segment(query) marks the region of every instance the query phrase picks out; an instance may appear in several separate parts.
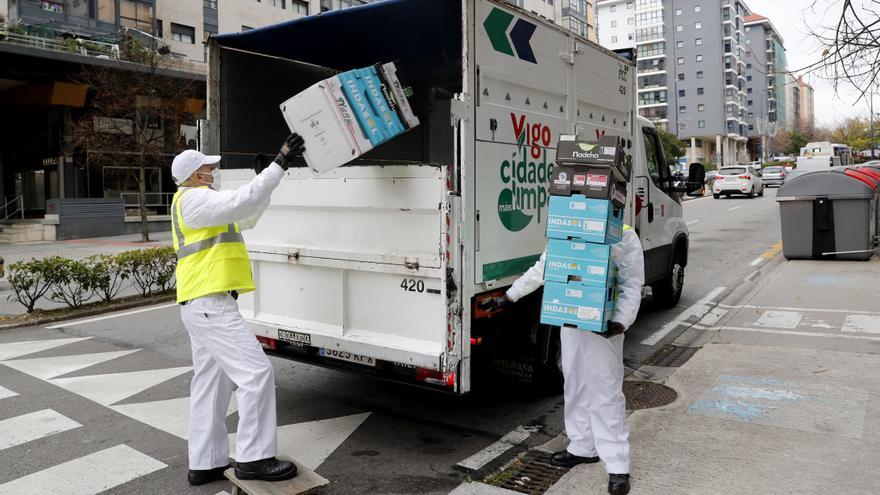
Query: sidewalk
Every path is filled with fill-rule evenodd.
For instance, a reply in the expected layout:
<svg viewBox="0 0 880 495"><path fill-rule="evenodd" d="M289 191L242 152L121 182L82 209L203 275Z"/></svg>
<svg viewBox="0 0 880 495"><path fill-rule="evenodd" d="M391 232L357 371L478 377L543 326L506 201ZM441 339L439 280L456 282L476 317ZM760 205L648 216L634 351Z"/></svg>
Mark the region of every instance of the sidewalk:
<svg viewBox="0 0 880 495"><path fill-rule="evenodd" d="M117 254L126 251L171 245L171 231L150 233L151 243L140 243L141 234L84 239L10 244L0 244L0 257L4 258L7 272L12 263L29 260L33 258L40 259L51 256L60 256L73 259L81 259L98 254ZM24 313L24 307L15 302L6 300L11 288L4 277L0 282L0 316L18 315ZM66 306L43 298L37 305L37 309L52 309ZM124 296L134 294L133 289L126 289L120 295Z"/></svg>
<svg viewBox="0 0 880 495"><path fill-rule="evenodd" d="M630 417L633 494L880 494L880 480L873 469L880 464L880 301L877 288L880 281L880 259L867 262L782 261L745 294L733 294L708 317L677 340L676 345L703 345L693 357L662 382L679 393L676 401L665 407L634 411ZM567 473L546 493L550 495L606 493L607 476L601 466L580 465ZM513 493L476 490L479 483L459 493Z"/></svg>

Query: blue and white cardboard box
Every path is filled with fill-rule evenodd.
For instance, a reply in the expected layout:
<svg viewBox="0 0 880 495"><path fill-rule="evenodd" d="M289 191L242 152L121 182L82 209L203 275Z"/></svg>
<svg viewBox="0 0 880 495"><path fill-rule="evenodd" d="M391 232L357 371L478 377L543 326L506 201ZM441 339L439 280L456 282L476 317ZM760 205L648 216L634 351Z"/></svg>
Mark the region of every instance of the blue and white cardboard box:
<svg viewBox="0 0 880 495"><path fill-rule="evenodd" d="M607 322L613 318L616 305L616 286L597 287L575 283L562 283L545 281L540 321L544 324L562 327L566 326L596 332L604 332L607 328Z"/></svg>
<svg viewBox="0 0 880 495"><path fill-rule="evenodd" d="M556 282L565 283L575 281L585 285L600 287L616 285L618 269L612 258L612 245L591 243L577 239L573 240L550 239L548 242L544 277L546 282Z"/></svg>
<svg viewBox="0 0 880 495"><path fill-rule="evenodd" d="M621 241L623 229L623 209L615 206L608 200L586 198L584 195L573 195L569 197L563 196L550 196L546 235L547 239L578 239L597 244L613 244Z"/></svg>

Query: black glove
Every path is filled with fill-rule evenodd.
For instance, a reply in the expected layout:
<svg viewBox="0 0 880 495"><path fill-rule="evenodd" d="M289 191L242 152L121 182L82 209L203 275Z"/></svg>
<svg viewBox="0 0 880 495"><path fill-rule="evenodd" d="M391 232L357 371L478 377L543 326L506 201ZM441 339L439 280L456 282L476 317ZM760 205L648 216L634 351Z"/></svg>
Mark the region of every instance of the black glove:
<svg viewBox="0 0 880 495"><path fill-rule="evenodd" d="M479 309L486 312L492 312L497 311L503 308L512 303L512 301L506 296L498 296L485 299L479 303Z"/></svg>
<svg viewBox="0 0 880 495"><path fill-rule="evenodd" d="M303 138L294 132L286 138L279 152L274 161L276 163L286 170L291 166L293 161L296 156L302 155L305 149Z"/></svg>
<svg viewBox="0 0 880 495"><path fill-rule="evenodd" d="M607 331L598 333L598 335L608 338L618 335L623 334L625 330L623 325L620 323L612 321L609 321L607 327Z"/></svg>
<svg viewBox="0 0 880 495"><path fill-rule="evenodd" d="M254 162L254 169L257 175L258 175L266 168L271 164L270 155L260 152L255 155L253 160Z"/></svg>

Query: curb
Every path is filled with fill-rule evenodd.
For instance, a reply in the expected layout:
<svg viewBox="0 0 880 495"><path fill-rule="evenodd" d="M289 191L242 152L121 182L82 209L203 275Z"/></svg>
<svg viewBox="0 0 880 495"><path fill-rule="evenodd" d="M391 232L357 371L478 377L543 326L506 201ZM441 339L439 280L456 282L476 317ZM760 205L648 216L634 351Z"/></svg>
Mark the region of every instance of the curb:
<svg viewBox="0 0 880 495"><path fill-rule="evenodd" d="M176 299L176 293L172 294L166 294L141 298L100 307L90 308L75 312L62 315L49 315L31 320L16 322L12 323L0 324L0 330L29 327L72 320L115 312L135 308L156 305L173 301Z"/></svg>

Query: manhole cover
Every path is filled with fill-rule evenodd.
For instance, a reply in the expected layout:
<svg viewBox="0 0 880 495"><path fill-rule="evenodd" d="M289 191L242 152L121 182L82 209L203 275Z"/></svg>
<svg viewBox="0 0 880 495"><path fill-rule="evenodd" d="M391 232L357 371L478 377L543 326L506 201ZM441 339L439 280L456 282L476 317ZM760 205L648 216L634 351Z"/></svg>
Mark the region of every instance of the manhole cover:
<svg viewBox="0 0 880 495"><path fill-rule="evenodd" d="M623 389L626 400L626 408L629 410L644 409L662 406L673 402L677 397L677 393L672 388L656 383L640 381L624 381L623 385Z"/></svg>
<svg viewBox="0 0 880 495"><path fill-rule="evenodd" d="M644 364L653 366L664 367L679 367L686 363L700 349L693 347L682 347L671 345L666 345L650 357Z"/></svg>
<svg viewBox="0 0 880 495"><path fill-rule="evenodd" d="M550 454L532 451L513 461L513 462L504 469L487 477L484 481L488 484L504 488L521 493L533 495L542 495L566 473L569 469L553 466L550 462Z"/></svg>

